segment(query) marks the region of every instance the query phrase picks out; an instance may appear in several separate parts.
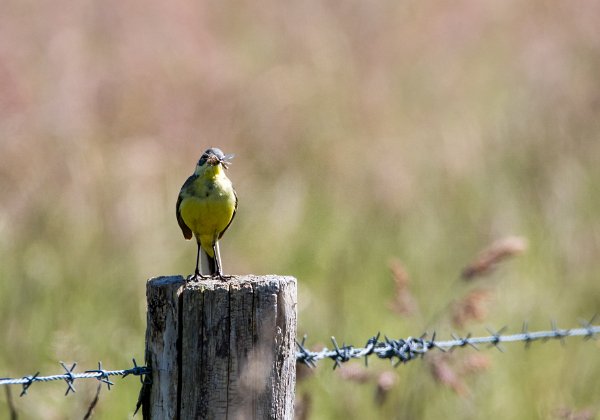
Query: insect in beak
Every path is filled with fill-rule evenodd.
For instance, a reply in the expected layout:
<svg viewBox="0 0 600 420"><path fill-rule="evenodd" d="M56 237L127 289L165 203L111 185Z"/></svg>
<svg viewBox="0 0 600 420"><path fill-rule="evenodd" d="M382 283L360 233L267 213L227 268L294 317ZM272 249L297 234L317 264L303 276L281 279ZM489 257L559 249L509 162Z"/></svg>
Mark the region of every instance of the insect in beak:
<svg viewBox="0 0 600 420"><path fill-rule="evenodd" d="M228 155L224 155L219 161L225 169L228 169L228 166L232 163L231 161L234 157L236 155L232 154L226 154Z"/></svg>

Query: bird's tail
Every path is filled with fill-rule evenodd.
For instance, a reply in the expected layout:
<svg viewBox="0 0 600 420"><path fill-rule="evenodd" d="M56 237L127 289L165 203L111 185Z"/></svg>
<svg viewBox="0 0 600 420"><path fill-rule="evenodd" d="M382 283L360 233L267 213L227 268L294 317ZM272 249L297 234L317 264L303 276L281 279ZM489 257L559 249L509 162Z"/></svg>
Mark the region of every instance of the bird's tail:
<svg viewBox="0 0 600 420"><path fill-rule="evenodd" d="M221 263L219 247L218 241L215 247L215 254L212 258L205 250L201 248L201 259L200 263L201 267L201 274L204 275L214 276L214 275L218 274L217 266L222 267Z"/></svg>

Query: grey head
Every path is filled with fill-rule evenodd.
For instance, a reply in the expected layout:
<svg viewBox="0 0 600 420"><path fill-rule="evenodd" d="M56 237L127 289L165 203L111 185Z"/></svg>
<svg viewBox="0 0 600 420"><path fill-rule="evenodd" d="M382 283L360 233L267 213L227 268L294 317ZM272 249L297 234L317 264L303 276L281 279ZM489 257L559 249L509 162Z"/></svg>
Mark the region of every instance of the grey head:
<svg viewBox="0 0 600 420"><path fill-rule="evenodd" d="M231 160L235 156L232 154L225 154L218 148L208 148L202 155L198 162L198 166L203 166L206 164L212 165L214 166L220 164L226 169Z"/></svg>

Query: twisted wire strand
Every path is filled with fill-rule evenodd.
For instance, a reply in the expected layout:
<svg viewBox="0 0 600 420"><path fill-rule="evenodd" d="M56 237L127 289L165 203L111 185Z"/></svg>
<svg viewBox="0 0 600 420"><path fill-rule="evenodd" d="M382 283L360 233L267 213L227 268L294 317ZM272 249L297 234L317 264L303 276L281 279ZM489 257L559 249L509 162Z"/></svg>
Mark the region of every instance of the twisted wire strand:
<svg viewBox="0 0 600 420"><path fill-rule="evenodd" d="M559 329L553 321L551 330L530 332L525 322L521 332L516 334L504 334L505 328L496 331L488 330L490 334L486 336L473 337L469 334L463 337L453 335L451 340L437 341L435 331L430 339L426 339L427 333L421 336L396 339L391 339L387 337L380 341L380 333L368 339L364 347L355 347L344 343L340 347L335 338L331 337L333 349L324 348L319 351L308 350L305 345L306 335L297 345L296 361L315 368L317 362L324 359L330 359L334 362L333 369L344 363L356 358L364 358L366 365L370 356L376 356L381 359L390 359L396 366L422 356L432 349L447 351L455 348L468 346L478 349L477 345L486 345L504 351L500 343L524 342L527 348L530 343L538 341L558 340L563 343L566 338L580 336L586 339L595 339L600 333L600 325L592 325L595 317L588 321L582 321L582 328L566 329ZM115 376L125 377L129 375L138 376L143 385L151 384L151 368L144 366L138 366L134 358L132 368L119 370L104 370L100 361L97 369L89 370L79 373L74 373L76 362L69 368L65 363L59 362L65 371L61 374L46 376L39 376L39 371L33 375L17 378L0 378L0 385L23 385L21 396L26 395L29 388L32 384L38 382L65 381L67 385L66 396L71 392L75 393L74 382L79 379L87 379L94 378L107 385L108 390L113 384L108 377Z"/></svg>
<svg viewBox="0 0 600 420"><path fill-rule="evenodd" d="M314 368L317 362L324 359L331 359L334 363L333 369L352 359L364 358L367 365L369 356L374 355L382 359L389 359L396 362L395 366L423 356L430 350L435 348L442 351L446 351L454 348L468 346L478 349L478 345L486 344L499 350L504 351L500 343L524 342L526 346L535 341L559 340L564 343L565 338L579 336L589 339L595 338L600 332L600 325L592 325L593 319L589 322L583 322L583 328L567 329L559 329L553 321L551 330L530 332L529 333L526 322L521 333L507 335L503 334L505 327L498 331L489 330L490 336L473 337L469 334L463 337L453 335L453 340L436 341L434 332L431 339L426 339L426 334L416 338L412 337L396 339L385 337L381 342L379 333L369 339L364 347L357 348L353 346L344 344L340 347L335 338L331 337L333 349L324 348L319 351L310 351L305 347L306 336L298 343L297 361Z"/></svg>
<svg viewBox="0 0 600 420"><path fill-rule="evenodd" d="M73 372L77 364L75 363L69 368L63 362L59 362L66 372L61 374L46 376L39 376L40 371L32 375L19 378L0 378L0 385L22 385L23 389L20 395L26 395L29 388L34 382L47 382L63 380L67 383L67 389L65 395L67 395L71 392L75 392L74 383L76 379L85 379L94 378L107 385L108 390L114 383L108 379L111 376L120 376L125 377L129 375L139 376L142 383L148 382L148 376L151 372L149 368L145 366L138 366L134 358L133 361L133 367L128 369L116 370L104 370L100 361L98 364L98 369L89 370L79 373Z"/></svg>

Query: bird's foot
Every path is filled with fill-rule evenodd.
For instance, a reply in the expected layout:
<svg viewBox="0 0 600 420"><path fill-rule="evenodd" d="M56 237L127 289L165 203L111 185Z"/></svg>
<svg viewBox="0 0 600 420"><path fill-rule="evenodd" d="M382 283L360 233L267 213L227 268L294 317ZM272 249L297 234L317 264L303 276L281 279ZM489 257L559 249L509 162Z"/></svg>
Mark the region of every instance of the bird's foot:
<svg viewBox="0 0 600 420"><path fill-rule="evenodd" d="M213 278L216 278L222 280L220 281L225 281L230 280L236 276L230 275L225 275L221 273L215 273L213 276Z"/></svg>
<svg viewBox="0 0 600 420"><path fill-rule="evenodd" d="M212 277L210 276L206 276L199 273L195 273L190 275L186 278L186 282L188 282L199 281L203 279L208 279Z"/></svg>

